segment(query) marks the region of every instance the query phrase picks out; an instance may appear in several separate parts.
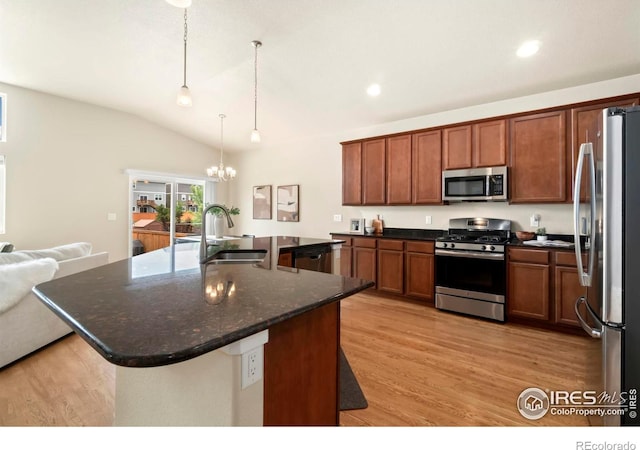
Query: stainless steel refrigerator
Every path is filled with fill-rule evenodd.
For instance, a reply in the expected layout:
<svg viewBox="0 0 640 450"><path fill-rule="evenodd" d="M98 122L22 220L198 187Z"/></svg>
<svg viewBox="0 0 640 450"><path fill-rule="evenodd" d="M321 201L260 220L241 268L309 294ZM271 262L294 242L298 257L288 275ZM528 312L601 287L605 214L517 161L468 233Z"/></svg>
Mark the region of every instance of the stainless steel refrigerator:
<svg viewBox="0 0 640 450"><path fill-rule="evenodd" d="M579 276L581 284L587 288L585 297L577 298L575 309L581 325L588 334L602 342L601 353L593 362L593 372L599 384L591 388L600 394L597 404L609 412L601 417L603 425L640 425L638 406L636 402L637 389L640 389L640 107L624 109L614 108L602 110L600 133L590 142L581 145L575 179L574 198L574 227ZM586 266L582 264L582 252L589 254Z"/></svg>

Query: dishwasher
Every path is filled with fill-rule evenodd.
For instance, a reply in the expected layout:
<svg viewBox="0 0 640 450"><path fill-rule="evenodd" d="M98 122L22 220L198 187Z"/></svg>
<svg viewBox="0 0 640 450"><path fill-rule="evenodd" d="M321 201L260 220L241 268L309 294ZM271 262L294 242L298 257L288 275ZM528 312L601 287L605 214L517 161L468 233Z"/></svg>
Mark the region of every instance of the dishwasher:
<svg viewBox="0 0 640 450"><path fill-rule="evenodd" d="M317 271L319 272L332 273L331 246L327 245L322 246L308 247L294 249L292 253L292 260L293 267L300 269Z"/></svg>

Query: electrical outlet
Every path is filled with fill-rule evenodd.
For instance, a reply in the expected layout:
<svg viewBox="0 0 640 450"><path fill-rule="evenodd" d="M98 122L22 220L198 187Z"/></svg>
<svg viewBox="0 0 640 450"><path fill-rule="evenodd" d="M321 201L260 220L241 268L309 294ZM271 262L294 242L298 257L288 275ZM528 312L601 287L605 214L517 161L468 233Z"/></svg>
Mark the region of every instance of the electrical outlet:
<svg viewBox="0 0 640 450"><path fill-rule="evenodd" d="M241 388L244 389L262 379L263 373L263 347L255 348L241 355L241 369L242 373L241 380Z"/></svg>
<svg viewBox="0 0 640 450"><path fill-rule="evenodd" d="M335 214L333 217L333 221L336 222L342 222L342 215L340 214Z"/></svg>
<svg viewBox="0 0 640 450"><path fill-rule="evenodd" d="M425 221L425 222L427 225L431 225L432 223L432 216L427 215Z"/></svg>

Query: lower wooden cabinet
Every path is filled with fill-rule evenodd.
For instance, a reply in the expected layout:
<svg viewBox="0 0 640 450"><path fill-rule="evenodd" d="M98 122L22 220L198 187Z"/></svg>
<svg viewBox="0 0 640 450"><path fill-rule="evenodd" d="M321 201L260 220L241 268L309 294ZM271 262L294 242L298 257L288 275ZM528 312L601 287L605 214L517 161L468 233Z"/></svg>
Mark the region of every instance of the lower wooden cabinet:
<svg viewBox="0 0 640 450"><path fill-rule="evenodd" d="M549 304L550 300L549 289L549 276L550 270L548 265L536 264L520 262L510 262L508 266L508 272L509 284L507 305L508 317L520 317L544 320L549 320Z"/></svg>
<svg viewBox="0 0 640 450"><path fill-rule="evenodd" d="M377 284L377 268L376 239L364 238L353 238L353 247L352 260L353 277L372 281Z"/></svg>
<svg viewBox="0 0 640 450"><path fill-rule="evenodd" d="M586 287L582 286L579 281L577 266L574 252L558 251L555 254L554 282L555 290L554 295L555 299L554 318L554 323L580 327L575 311L575 303L578 298L586 295ZM586 267L586 255L583 255L583 263Z"/></svg>
<svg viewBox="0 0 640 450"><path fill-rule="evenodd" d="M377 290L433 303L435 296L435 266L434 241L420 241L367 237L356 237L337 235L333 235L334 238L344 240L340 251L341 267L341 275L367 279L375 282Z"/></svg>
<svg viewBox="0 0 640 450"><path fill-rule="evenodd" d="M576 265L575 254L569 251L553 250L529 249L517 247L510 247L508 251L508 291L507 304L508 318L516 318L531 319L551 324L566 325L575 327L579 325L574 309L574 305L577 298L585 294L585 288L580 285Z"/></svg>
<svg viewBox="0 0 640 450"><path fill-rule="evenodd" d="M405 295L426 301L430 303L434 303L435 275L435 267L434 242L427 242L407 241L405 251Z"/></svg>
<svg viewBox="0 0 640 450"><path fill-rule="evenodd" d="M398 240L378 239L377 289L379 290L402 295L404 292L404 241Z"/></svg>

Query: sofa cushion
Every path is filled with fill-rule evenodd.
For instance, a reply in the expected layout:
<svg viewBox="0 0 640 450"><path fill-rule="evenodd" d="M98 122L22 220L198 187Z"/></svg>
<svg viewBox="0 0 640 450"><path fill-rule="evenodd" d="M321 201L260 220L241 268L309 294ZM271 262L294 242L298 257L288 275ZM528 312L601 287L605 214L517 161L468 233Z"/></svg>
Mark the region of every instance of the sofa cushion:
<svg viewBox="0 0 640 450"><path fill-rule="evenodd" d="M10 253L14 255L17 254L26 255L32 259L41 258L52 258L59 261L90 255L92 248L92 244L87 242L78 242L40 250L20 250Z"/></svg>
<svg viewBox="0 0 640 450"><path fill-rule="evenodd" d="M7 264L0 266L0 313L4 312L16 305L20 300L30 293L32 288L38 284L51 280L59 266L57 261L51 258L43 258L20 262L13 264Z"/></svg>
<svg viewBox="0 0 640 450"><path fill-rule="evenodd" d="M13 252L15 253L0 253L0 265L10 264L22 262L27 261L33 259L31 256L24 254Z"/></svg>

